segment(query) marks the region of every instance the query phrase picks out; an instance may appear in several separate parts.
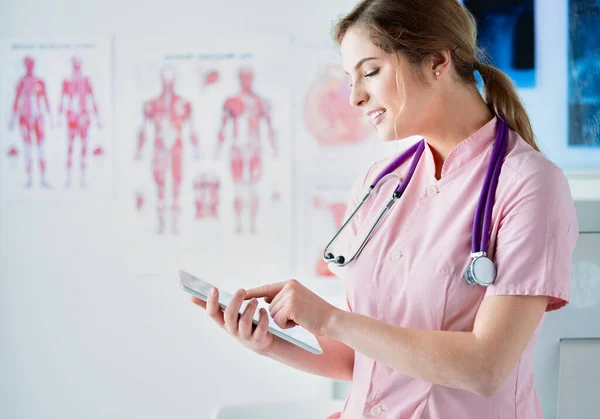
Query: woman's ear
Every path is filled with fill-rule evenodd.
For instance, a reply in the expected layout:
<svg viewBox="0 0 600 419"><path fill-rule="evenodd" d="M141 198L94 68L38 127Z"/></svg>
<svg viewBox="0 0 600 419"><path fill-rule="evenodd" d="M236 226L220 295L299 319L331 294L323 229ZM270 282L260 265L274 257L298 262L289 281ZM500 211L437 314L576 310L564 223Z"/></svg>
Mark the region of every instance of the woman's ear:
<svg viewBox="0 0 600 419"><path fill-rule="evenodd" d="M450 69L451 61L451 55L449 50L444 50L430 55L426 62L426 68L423 70L432 75L434 79L441 77Z"/></svg>

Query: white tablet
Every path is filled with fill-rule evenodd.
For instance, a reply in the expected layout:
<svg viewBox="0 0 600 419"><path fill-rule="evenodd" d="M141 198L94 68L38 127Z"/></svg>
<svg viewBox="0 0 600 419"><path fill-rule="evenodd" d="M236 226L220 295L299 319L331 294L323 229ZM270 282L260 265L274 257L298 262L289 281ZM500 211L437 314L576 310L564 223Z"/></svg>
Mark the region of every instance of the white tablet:
<svg viewBox="0 0 600 419"><path fill-rule="evenodd" d="M295 326L287 329L281 329L273 320L269 312L269 304L262 299L258 299L258 306L254 314L253 323L256 325L259 319L259 311L260 307L264 307L267 312L269 324L268 331L277 336L312 353L319 355L324 354L315 336L305 329L299 326ZM184 290L204 301L207 301L208 295L213 285L184 271L179 270L180 282ZM217 287L219 291L219 306L224 310L233 298L233 295ZM242 314L250 300L244 300L238 313Z"/></svg>

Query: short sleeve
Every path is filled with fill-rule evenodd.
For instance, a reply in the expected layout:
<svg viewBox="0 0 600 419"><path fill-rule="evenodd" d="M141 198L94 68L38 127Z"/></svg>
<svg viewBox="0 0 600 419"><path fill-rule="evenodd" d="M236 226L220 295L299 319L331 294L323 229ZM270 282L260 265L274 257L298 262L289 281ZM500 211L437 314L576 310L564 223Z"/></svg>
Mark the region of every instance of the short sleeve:
<svg viewBox="0 0 600 419"><path fill-rule="evenodd" d="M336 239L330 248L336 256L341 254L346 255L355 250L352 246L363 218L363 213L362 208L360 209ZM356 178L349 192L347 200L347 205L343 220L344 224L358 206L366 194L367 190L365 186L366 181L372 168L372 166L365 173ZM343 273L344 269L332 263L328 263L329 270L338 277L343 278Z"/></svg>
<svg viewBox="0 0 600 419"><path fill-rule="evenodd" d="M510 192L503 208L496 238L494 259L497 270L496 282L487 288L486 295L544 295L550 297L546 311L557 310L569 302L572 258L578 235L578 226L576 213L568 183L561 170L555 166L546 166L546 168L518 180Z"/></svg>

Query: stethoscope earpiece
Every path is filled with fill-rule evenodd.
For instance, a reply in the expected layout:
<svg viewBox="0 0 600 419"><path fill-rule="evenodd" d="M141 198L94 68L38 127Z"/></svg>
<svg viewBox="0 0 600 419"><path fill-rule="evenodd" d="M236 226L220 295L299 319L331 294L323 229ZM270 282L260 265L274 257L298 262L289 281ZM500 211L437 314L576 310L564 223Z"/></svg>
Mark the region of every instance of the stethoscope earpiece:
<svg viewBox="0 0 600 419"><path fill-rule="evenodd" d="M344 264L345 260L344 256L340 255L336 257L331 253L329 251L324 257L325 261L327 261L329 263L334 263L339 266Z"/></svg>

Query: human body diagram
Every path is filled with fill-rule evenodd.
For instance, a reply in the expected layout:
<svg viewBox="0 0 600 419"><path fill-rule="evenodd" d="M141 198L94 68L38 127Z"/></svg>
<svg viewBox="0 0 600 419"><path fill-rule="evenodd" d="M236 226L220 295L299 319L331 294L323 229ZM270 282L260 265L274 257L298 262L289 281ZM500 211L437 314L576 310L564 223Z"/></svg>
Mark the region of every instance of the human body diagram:
<svg viewBox="0 0 600 419"><path fill-rule="evenodd" d="M171 229L174 234L179 234L180 207L179 203L181 182L183 177L182 157L184 152L183 141L183 132L185 126L189 127L190 140L194 148L194 158L199 159L199 153L198 138L193 126L191 103L175 92L175 72L169 68L164 68L161 73L162 90L159 95L146 101L143 106L144 123L139 133L136 156L136 160L142 160L142 151L147 139L148 132L153 131L153 146L151 166L153 180L156 186L157 200L158 234L164 234L166 226L165 218L167 210L170 210L171 220ZM167 198L167 180L171 181L172 188Z"/></svg>
<svg viewBox="0 0 600 419"><path fill-rule="evenodd" d="M102 124L99 116L98 107L94 96L91 82L89 78L82 73L81 66L81 59L77 57L72 57L72 66L73 70L71 75L63 80L59 109L59 121L62 114L66 114L68 145L67 151L66 174L65 187L71 187L71 172L73 161L73 148L76 137L78 137L81 143L80 165L81 173L80 183L82 187L86 186L85 172L86 168L86 160L88 148L88 136L91 118L87 100L91 101L93 114L97 121L98 128L102 128Z"/></svg>
<svg viewBox="0 0 600 419"><path fill-rule="evenodd" d="M238 93L226 99L223 106L222 117L219 131L216 158L220 157L221 150L227 140L225 132L227 127L231 125L230 167L234 184L234 208L236 221L235 230L236 234L241 234L247 229L252 235L257 233L257 217L260 201L258 189L263 175L263 161L264 155L261 143L261 122L265 121L268 131L268 136L274 157L277 157L277 151L276 136L271 119L271 110L267 101L256 93L253 88L254 72L249 68L242 68L238 71L241 88ZM245 214L249 215L249 224L244 226L243 218Z"/></svg>
<svg viewBox="0 0 600 419"><path fill-rule="evenodd" d="M45 116L51 121L51 112L44 80L34 74L35 60L31 57L24 57L24 64L26 71L17 83L12 109L12 114L9 127L12 132L17 120L23 143L25 161L26 181L25 188L29 188L33 185L32 174L34 140L37 153L40 175L40 185L44 188L51 188L45 178L46 168L46 161L44 153L45 129ZM9 152L9 156L18 154L13 146Z"/></svg>

